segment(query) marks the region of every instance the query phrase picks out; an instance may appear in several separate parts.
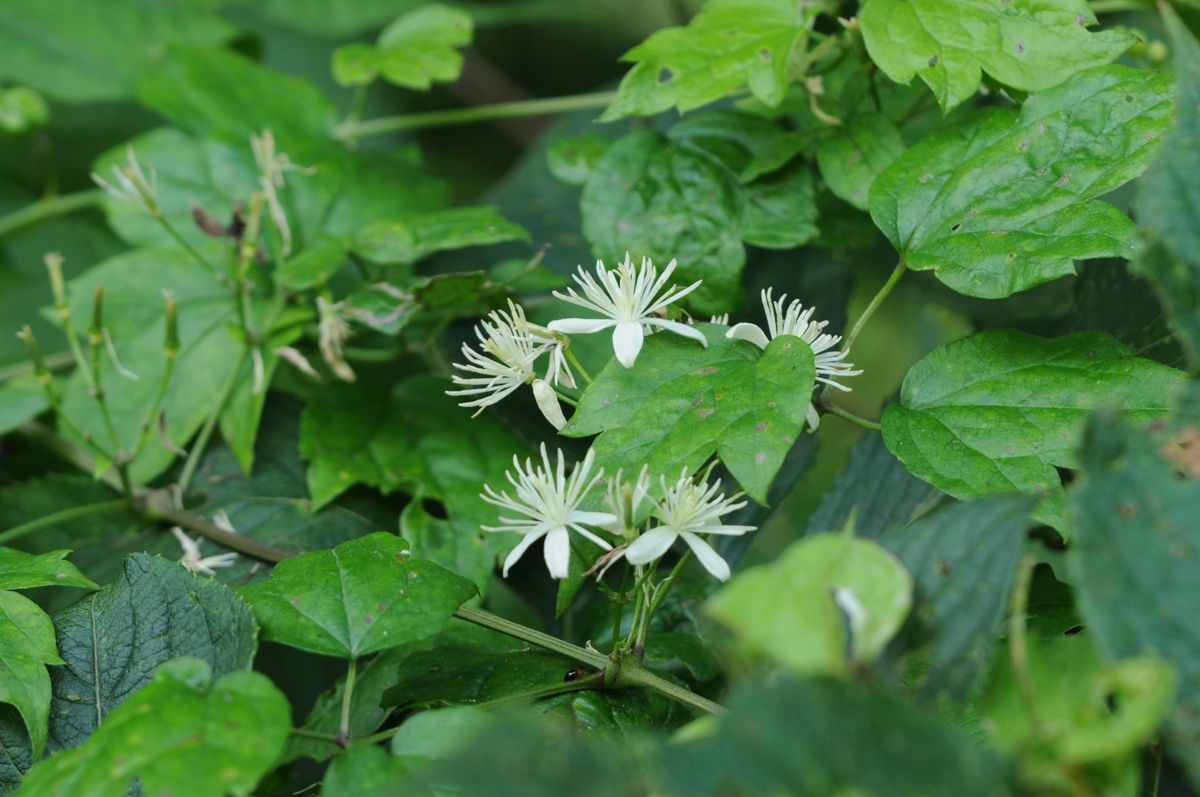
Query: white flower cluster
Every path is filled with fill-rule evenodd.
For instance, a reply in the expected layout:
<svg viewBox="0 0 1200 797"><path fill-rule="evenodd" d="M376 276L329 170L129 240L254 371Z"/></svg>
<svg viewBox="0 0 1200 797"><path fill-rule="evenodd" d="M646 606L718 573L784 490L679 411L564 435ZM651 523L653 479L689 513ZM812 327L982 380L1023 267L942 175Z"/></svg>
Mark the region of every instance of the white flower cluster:
<svg viewBox="0 0 1200 797"><path fill-rule="evenodd" d="M544 538L544 558L551 577L564 579L569 573L570 533L574 532L609 552L603 559L606 568L622 556L632 565L646 565L662 557L681 537L707 571L720 580L729 579L730 567L703 537L707 535L741 535L754 530L755 526L723 524L721 517L746 505L740 493L728 497L720 492L720 484L692 478L684 468L673 485L660 478L663 498L653 504L646 523L639 522L644 502L649 501L650 483L645 467L632 485L623 481L620 473L610 482L606 497L607 511L586 511L580 508L591 491L603 478L603 469L593 472L594 458L592 450L568 475L564 456L560 449L553 463L543 443L540 464L528 458L523 464L514 456L514 469L505 474L516 495L487 486L480 497L513 515L500 517L500 525L483 527L486 532L517 532L522 538L503 563L504 576L534 542ZM616 548L598 532L607 532L623 543Z"/></svg>

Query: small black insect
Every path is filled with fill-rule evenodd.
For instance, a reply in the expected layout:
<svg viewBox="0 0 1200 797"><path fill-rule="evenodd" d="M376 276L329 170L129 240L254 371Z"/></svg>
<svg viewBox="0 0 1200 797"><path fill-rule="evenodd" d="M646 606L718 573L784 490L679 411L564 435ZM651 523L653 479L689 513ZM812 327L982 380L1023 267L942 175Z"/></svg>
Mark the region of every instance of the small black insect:
<svg viewBox="0 0 1200 797"><path fill-rule="evenodd" d="M577 669L571 669L565 674L564 678L564 682L572 682L580 678L583 674L581 670Z"/></svg>

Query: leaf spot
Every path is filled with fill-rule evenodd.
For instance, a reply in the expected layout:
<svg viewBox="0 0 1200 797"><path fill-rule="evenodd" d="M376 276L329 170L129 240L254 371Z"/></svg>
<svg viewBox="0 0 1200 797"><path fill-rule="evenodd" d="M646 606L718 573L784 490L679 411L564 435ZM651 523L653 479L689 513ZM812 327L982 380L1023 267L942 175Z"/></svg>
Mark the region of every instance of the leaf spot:
<svg viewBox="0 0 1200 797"><path fill-rule="evenodd" d="M1015 47L1016 52L1019 56L1025 52L1026 46L1023 41L1017 41Z"/></svg>
<svg viewBox="0 0 1200 797"><path fill-rule="evenodd" d="M961 223L956 223L952 225L951 230L952 233L955 233L959 231L961 227Z"/></svg>
<svg viewBox="0 0 1200 797"><path fill-rule="evenodd" d="M923 185L927 183L934 178L934 174L926 172L918 178L919 183Z"/></svg>
<svg viewBox="0 0 1200 797"><path fill-rule="evenodd" d="M770 48L764 47L757 52L761 60L768 63L771 62L773 56Z"/></svg>
<svg viewBox="0 0 1200 797"><path fill-rule="evenodd" d="M669 67L662 67L657 76L657 82L660 86L671 82L674 78L675 74Z"/></svg>
<svg viewBox="0 0 1200 797"><path fill-rule="evenodd" d="M938 63L938 56L935 54L928 59L928 66L931 68L935 68Z"/></svg>
<svg viewBox="0 0 1200 797"><path fill-rule="evenodd" d="M1022 139L1019 144L1018 149L1019 152L1024 152L1028 150L1029 146L1029 139Z"/></svg>
<svg viewBox="0 0 1200 797"><path fill-rule="evenodd" d="M1009 232L1005 230L992 230L989 234L993 236L999 237L1006 236Z"/></svg>
<svg viewBox="0 0 1200 797"><path fill-rule="evenodd" d="M1131 503L1126 501L1122 501L1117 504L1117 512L1121 517L1129 519L1137 515L1137 508Z"/></svg>
<svg viewBox="0 0 1200 797"><path fill-rule="evenodd" d="M1070 181L1070 175L1062 175L1059 179L1054 182L1057 187L1063 187L1067 185Z"/></svg>
<svg viewBox="0 0 1200 797"><path fill-rule="evenodd" d="M1013 252L1011 252L1007 254L1007 258L1006 258L1008 262L1011 262L1016 259L1017 255L1017 253Z"/></svg>
<svg viewBox="0 0 1200 797"><path fill-rule="evenodd" d="M706 418L712 415L716 411L712 408L701 408L696 410L697 417L702 418Z"/></svg>
<svg viewBox="0 0 1200 797"><path fill-rule="evenodd" d="M754 427L755 432L760 433L764 431L767 426L766 422L758 422Z"/></svg>
<svg viewBox="0 0 1200 797"><path fill-rule="evenodd" d="M715 366L710 366L693 370L689 375L699 376L717 373L719 369Z"/></svg>
<svg viewBox="0 0 1200 797"><path fill-rule="evenodd" d="M766 460L766 455L764 452L760 452L755 455L755 464L760 465L764 464Z"/></svg>

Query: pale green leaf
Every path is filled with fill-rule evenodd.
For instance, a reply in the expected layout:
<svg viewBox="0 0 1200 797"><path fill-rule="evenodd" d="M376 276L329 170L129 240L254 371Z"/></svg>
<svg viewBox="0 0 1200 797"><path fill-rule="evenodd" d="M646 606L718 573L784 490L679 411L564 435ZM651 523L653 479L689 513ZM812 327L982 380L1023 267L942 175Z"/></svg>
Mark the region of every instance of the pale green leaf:
<svg viewBox="0 0 1200 797"><path fill-rule="evenodd" d="M46 745L48 733L48 717L51 701L51 683L45 664L59 665L64 663L57 653L53 623L43 610L30 600L14 592L0 591L0 703L12 704L21 715L32 740L33 759L39 758Z"/></svg>
<svg viewBox="0 0 1200 797"><path fill-rule="evenodd" d="M39 555L33 555L9 548L0 547L0 590L10 590L25 589L43 586L56 586L77 587L96 590L99 586L87 578L72 564L64 560L70 551L58 550Z"/></svg>
<svg viewBox="0 0 1200 797"><path fill-rule="evenodd" d="M393 797L398 794L413 793L405 789L409 767L380 747L372 745L358 745L350 748L334 759L326 773L321 786L320 797Z"/></svg>
<svg viewBox="0 0 1200 797"><path fill-rule="evenodd" d="M493 206L451 208L415 216L405 221L386 220L368 224L358 231L352 246L355 252L370 260L386 264L411 263L437 252L518 240L529 241L529 234L523 228L505 219Z"/></svg>
<svg viewBox="0 0 1200 797"><path fill-rule="evenodd" d="M578 135L563 137L553 142L546 153L547 168L559 180L570 185L583 185L591 174L599 158L611 144L614 139L595 133L590 132Z"/></svg>
<svg viewBox="0 0 1200 797"><path fill-rule="evenodd" d="M804 426L815 374L811 349L799 339L787 335L773 341L760 356L751 344L726 338L723 325L696 324L709 340L705 349L695 341L665 332L648 337L634 367L627 369L613 359L586 390L562 434L575 438L599 434L593 446L597 459L610 473L619 468L634 474L645 464L653 475L674 478L683 465L696 470L715 452L750 497L765 504L768 488Z"/></svg>
<svg viewBox="0 0 1200 797"><path fill-rule="evenodd" d="M6 53L0 65L0 77L42 90L55 99L71 103L99 102L132 98L139 77L147 71L161 67L163 50L169 43L219 44L235 36L238 30L215 14L212 4L188 0L68 0L49 4L34 0L13 0L0 4L0 51Z"/></svg>
<svg viewBox="0 0 1200 797"><path fill-rule="evenodd" d="M892 79L905 84L917 75L931 88L944 112L971 97L979 87L982 71L1011 88L1034 92L1052 87L1081 70L1110 63L1137 40L1129 33L1114 31L1088 32L1087 27L1097 23L1085 0L1013 0L1003 3L977 0L867 0L858 17L870 58Z"/></svg>
<svg viewBox="0 0 1200 797"><path fill-rule="evenodd" d="M17 428L46 410L50 405L44 389L33 376L29 376L8 381L0 385L0 434L4 434Z"/></svg>
<svg viewBox="0 0 1200 797"><path fill-rule="evenodd" d="M906 149L899 130L883 113L867 112L847 119L842 126L832 127L817 149L817 161L826 184L831 192L860 210L867 210L871 186L878 175L884 171Z"/></svg>
<svg viewBox="0 0 1200 797"><path fill-rule="evenodd" d="M808 674L844 674L851 663L869 664L899 630L912 604L913 578L895 556L875 543L839 533L818 535L793 544L772 563L741 572L706 603L706 612L733 631L738 640L753 653L763 655L797 672Z"/></svg>
<svg viewBox="0 0 1200 797"><path fill-rule="evenodd" d="M1056 467L1076 468L1075 452L1089 412L1096 407L1117 406L1146 421L1166 413L1172 393L1184 380L1184 374L1158 363L1132 356L1129 349L1103 332L1079 333L1049 340L1010 330L990 330L939 347L916 364L904 379L900 404L888 408L882 420L885 443L912 473L956 498L967 499L1014 491L1046 498L1033 517L1065 530L1062 517L1063 493Z"/></svg>
<svg viewBox="0 0 1200 797"><path fill-rule="evenodd" d="M335 549L304 554L278 564L266 581L241 588L240 594L250 603L261 626L263 638L324 655L353 658L429 637L441 630L457 608L477 592L472 583L428 561L411 558L404 541L394 535L381 532L341 544Z"/></svg>
<svg viewBox="0 0 1200 797"><path fill-rule="evenodd" d="M61 655L66 663L52 672L53 694L50 733L51 748L56 750L80 745L119 706L149 682L155 669L166 660L186 656L202 658L218 675L250 667L257 648L255 623L248 608L232 591L216 581L195 576L177 563L141 553L126 558L122 575L113 583L53 615Z"/></svg>
<svg viewBox="0 0 1200 797"><path fill-rule="evenodd" d="M333 71L335 79L343 86L367 85L380 75L389 82L412 89L428 90L434 82L454 82L462 71L463 57L457 49L470 44L473 36L473 24L470 16L461 10L438 4L429 4L408 12L393 22L382 31L374 47L362 44L352 44L339 48L333 55Z"/></svg>
<svg viewBox="0 0 1200 797"><path fill-rule="evenodd" d="M1170 79L1161 74L1115 66L1083 71L1057 87L1030 97L1020 110L995 108L981 111L964 124L929 135L898 158L876 180L870 193L870 214L912 270L934 270L940 280L958 292L982 298L1001 298L1075 271L1072 260L1102 257L1131 257L1136 250L1136 229L1118 209L1096 199L1139 175L1146 168L1171 117Z"/></svg>
<svg viewBox="0 0 1200 797"><path fill-rule="evenodd" d="M686 26L660 30L624 55L622 60L636 63L620 84L618 95L602 117L606 121L632 115L653 115L673 107L683 113L719 99L746 85L753 96L772 107L782 102L788 85L788 64L793 50L805 40L813 11L788 0L710 0Z"/></svg>
<svg viewBox="0 0 1200 797"><path fill-rule="evenodd" d="M111 714L82 747L58 754L31 770L17 793L18 797L122 797L135 777L147 794L173 794L184 788L190 797L248 796L275 761L288 737L291 709L285 696L263 674L246 671L227 674L214 682L212 667L202 659L184 658L166 663L155 673L152 681Z"/></svg>

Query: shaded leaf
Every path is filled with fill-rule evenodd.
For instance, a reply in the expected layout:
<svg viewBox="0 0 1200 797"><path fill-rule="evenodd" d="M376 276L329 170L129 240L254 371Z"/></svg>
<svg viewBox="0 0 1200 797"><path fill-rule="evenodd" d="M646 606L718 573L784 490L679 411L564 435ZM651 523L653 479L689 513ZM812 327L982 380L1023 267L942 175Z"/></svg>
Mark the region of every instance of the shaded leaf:
<svg viewBox="0 0 1200 797"><path fill-rule="evenodd" d="M428 637L441 630L457 608L476 593L473 584L432 563L410 557L404 541L391 534L380 532L341 544L335 549L304 554L278 564L266 581L244 587L238 592L249 602L261 626L263 638L319 654L354 658Z"/></svg>
<svg viewBox="0 0 1200 797"><path fill-rule="evenodd" d="M0 650L0 702L14 706L20 714L31 738L33 759L40 757L46 745L48 733L48 717L51 700L51 686L46 664L56 665L64 663L57 653L53 624L45 612L29 599L14 592L0 590Z"/></svg>
<svg viewBox="0 0 1200 797"><path fill-rule="evenodd" d="M87 589L99 589L98 585L87 578L72 564L64 559L70 552L66 550L58 550L39 555L32 555L10 548L0 547L0 590L14 590L45 586L56 586L79 587Z"/></svg>
<svg viewBox="0 0 1200 797"><path fill-rule="evenodd" d="M476 644L450 641L426 651L414 652L400 662L397 671L399 678L382 696L381 706L438 707L491 702L508 698L531 699L564 690L565 675L577 665L559 655L534 648L503 649L483 648Z"/></svg>
<svg viewBox="0 0 1200 797"><path fill-rule="evenodd" d="M1075 271L1072 260L1114 256L1129 257L1135 252L1136 230L1124 213L1096 199L1141 174L1148 164L1171 115L1170 81L1161 74L1115 66L1081 72L1060 86L1031 96L1019 110L993 108L980 111L964 124L929 135L898 158L874 181L869 204L872 218L898 250L909 269L934 270L939 279L957 292L983 298L1001 298Z"/></svg>
<svg viewBox="0 0 1200 797"><path fill-rule="evenodd" d="M871 0L865 3L858 19L871 59L893 80L907 84L916 74L931 88L944 112L972 96L979 87L982 71L1011 88L1035 92L1052 87L1080 70L1109 63L1137 41L1130 33L1114 31L1088 32L1085 27L1097 23L1085 0L1018 1L1001 4L964 0Z"/></svg>
<svg viewBox="0 0 1200 797"><path fill-rule="evenodd" d="M647 464L651 474L673 477L684 464L695 471L715 452L749 496L764 504L769 486L804 427L814 374L811 348L798 339L787 335L773 341L756 360L754 346L724 337L723 325L697 324L709 340L708 348L671 333L649 336L635 366L628 369L613 359L581 396L578 408L561 433L574 438L600 434L593 445L598 462L611 472L619 468L634 474Z"/></svg>
<svg viewBox="0 0 1200 797"><path fill-rule="evenodd" d="M1007 330L990 330L941 346L915 364L904 379L900 404L889 407L882 416L883 436L888 447L912 473L960 500L1013 491L1045 497L1033 517L1064 530L1062 485L1055 467L1076 467L1075 449L1088 414L1094 407L1119 406L1143 421L1166 413L1171 393L1184 379L1180 372L1149 360L1133 357L1129 348L1104 333L1078 333L1050 340Z"/></svg>
<svg viewBox="0 0 1200 797"><path fill-rule="evenodd" d="M867 210L871 186L876 178L904 151L905 145L897 127L883 113L869 112L850 117L842 126L832 128L817 148L817 161L826 184L831 192L860 210Z"/></svg>
<svg viewBox="0 0 1200 797"><path fill-rule="evenodd" d="M0 434L4 434L18 428L25 423L48 409L50 405L43 388L33 377L16 379L0 384Z"/></svg>
<svg viewBox="0 0 1200 797"><path fill-rule="evenodd" d="M117 581L53 615L60 653L66 664L52 671L53 696L50 731L51 749L73 748L88 738L115 709L150 682L153 671L166 660L187 656L202 658L218 675L250 667L256 650L256 628L249 609L235 594L218 582L194 576L179 564L145 554L133 554L125 560L123 574Z"/></svg>
<svg viewBox="0 0 1200 797"><path fill-rule="evenodd" d="M721 98L744 85L766 105L776 106L783 100L788 82L788 62L794 48L806 39L810 11L785 0L714 0L705 4L687 26L659 30L621 58L635 64L619 85L618 95L601 119L610 120L631 115L652 115L675 107L682 113Z"/></svg>
<svg viewBox="0 0 1200 797"><path fill-rule="evenodd" d="M184 658L163 664L146 687L107 717L105 722L82 747L59 753L30 771L17 794L23 797L122 797L135 776L149 794L170 794L186 783L187 793L196 797L222 797L229 794L248 795L271 767L288 737L291 710L286 698L263 674L247 671L229 673L214 682L212 666L202 659Z"/></svg>
<svg viewBox="0 0 1200 797"><path fill-rule="evenodd" d="M402 792L408 779L408 768L405 763L378 746L370 745L359 745L344 751L333 760L323 779L320 793L321 797L390 797Z"/></svg>

